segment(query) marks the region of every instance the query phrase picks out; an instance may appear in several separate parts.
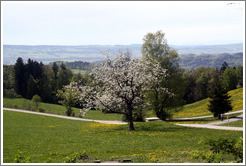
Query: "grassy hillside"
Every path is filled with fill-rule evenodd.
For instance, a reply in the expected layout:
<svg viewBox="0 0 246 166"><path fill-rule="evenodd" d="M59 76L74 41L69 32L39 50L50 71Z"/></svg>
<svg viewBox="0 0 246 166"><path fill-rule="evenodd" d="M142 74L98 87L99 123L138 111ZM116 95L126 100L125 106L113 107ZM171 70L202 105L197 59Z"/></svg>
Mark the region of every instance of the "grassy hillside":
<svg viewBox="0 0 246 166"><path fill-rule="evenodd" d="M205 99L194 103L185 105L182 111L174 115L174 118L193 117L200 116L211 115L211 113L207 108L208 102L209 104L209 99ZM228 93L231 97L232 104L233 110L231 111L236 111L244 109L243 108L243 88L239 88L228 92Z"/></svg>
<svg viewBox="0 0 246 166"><path fill-rule="evenodd" d="M38 111L36 110L35 109L35 107L34 103L30 100L22 98L17 98L13 99L3 98L3 106L7 108L18 108L20 109ZM122 115L118 114L106 114L101 112L101 111L96 110L92 110L86 113L88 114L83 118L93 119L104 120L122 120ZM66 115L66 109L63 105L44 103L40 102L40 104L39 108L40 108L46 111L44 112L47 113L62 115ZM75 112L75 116L77 116L79 111L79 109L73 107L73 111Z"/></svg>
<svg viewBox="0 0 246 166"><path fill-rule="evenodd" d="M200 116L211 115L211 111L210 113L207 108L208 102L209 99L205 99L194 103L185 105L182 111L175 114L173 118L193 117ZM34 104L29 100L21 98L11 99L4 98L3 101L3 106L6 107L13 108L17 108L31 110L35 110ZM92 119L105 120L122 120L122 115L118 114L107 114L103 113L97 110L93 110L88 112L86 116L84 118ZM229 92L232 101L233 111L242 110L243 108L243 88L238 88L240 89L233 90ZM44 103L40 103L40 108L44 109L46 113L50 113L54 114L65 115L66 109L64 106L53 104ZM147 117L151 117L156 116L153 112L150 111L147 113ZM74 112L76 117L80 109L77 108L73 108Z"/></svg>
<svg viewBox="0 0 246 166"><path fill-rule="evenodd" d="M195 150L203 151L207 151L208 147L203 144L198 143L203 139L217 139L221 138L236 139L243 136L243 132L239 131L229 131L205 129L188 128L174 125L161 121L145 123L137 123L135 132L128 132L128 125L112 125L68 120L51 117L7 111L3 111L3 162L8 163L15 162L15 159L30 159L30 162L53 162L57 163L66 162L73 153L86 153L90 159L80 162L93 162L97 159L102 160L113 160L132 159L133 162L159 162L163 163L178 162L204 162L200 160L191 159L191 155ZM232 159L232 156L222 155L227 159Z"/></svg>

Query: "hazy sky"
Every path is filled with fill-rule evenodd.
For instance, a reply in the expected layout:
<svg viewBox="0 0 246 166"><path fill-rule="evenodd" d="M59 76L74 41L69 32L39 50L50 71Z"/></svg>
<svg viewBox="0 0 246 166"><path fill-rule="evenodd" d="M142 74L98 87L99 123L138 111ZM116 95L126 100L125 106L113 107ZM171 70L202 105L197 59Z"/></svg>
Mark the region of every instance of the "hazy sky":
<svg viewBox="0 0 246 166"><path fill-rule="evenodd" d="M169 44L183 45L200 44L222 44L243 42L244 38L245 24L244 20L245 6L245 2L240 1L231 3L227 1L223 2L191 2L187 1L173 2L157 1L153 2L149 1L137 2L122 1L114 2L110 1L98 2L100 1L88 2L46 2L1 2L2 14L3 40L3 44L58 45L77 45L106 44L112 45L119 44L142 44L144 35L150 32L155 32L161 30L165 33Z"/></svg>

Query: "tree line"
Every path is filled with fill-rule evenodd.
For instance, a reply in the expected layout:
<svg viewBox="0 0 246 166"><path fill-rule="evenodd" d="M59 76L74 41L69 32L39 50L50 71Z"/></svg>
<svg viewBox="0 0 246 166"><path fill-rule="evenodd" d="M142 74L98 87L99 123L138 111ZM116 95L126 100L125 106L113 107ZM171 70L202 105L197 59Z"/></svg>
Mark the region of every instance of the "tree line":
<svg viewBox="0 0 246 166"><path fill-rule="evenodd" d="M81 61L67 62L59 61L55 61L57 62L54 62L49 63L49 66L53 66L54 63L55 63L59 66L62 65L62 64L71 69L85 70L89 70L92 69L92 64L88 62Z"/></svg>
<svg viewBox="0 0 246 166"><path fill-rule="evenodd" d="M33 61L35 60L28 59L27 63L24 63L22 58L20 56L16 61L15 65L3 65L3 96L9 98L22 97L28 99L32 99L33 96L36 95L40 96L41 100L48 103L58 103L57 91L64 86L69 84L70 82L75 81L84 80L86 76L81 75L80 73L76 74L72 73L71 69L67 67L62 63L58 66L55 62L52 66L45 65L41 62Z"/></svg>

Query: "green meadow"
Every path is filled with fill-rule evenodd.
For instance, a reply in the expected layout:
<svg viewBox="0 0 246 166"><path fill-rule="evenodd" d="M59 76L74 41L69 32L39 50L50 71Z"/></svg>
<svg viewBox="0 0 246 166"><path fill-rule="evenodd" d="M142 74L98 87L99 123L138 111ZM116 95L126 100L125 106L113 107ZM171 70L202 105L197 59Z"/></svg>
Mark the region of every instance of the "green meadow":
<svg viewBox="0 0 246 166"><path fill-rule="evenodd" d="M202 100L194 103L185 105L183 108L183 110L174 115L174 118L194 117L198 116L202 116L211 115L211 113L207 108L209 102L209 98ZM232 111L236 111L244 109L243 108L243 88L239 88L228 92L229 96L231 96L231 101L233 109Z"/></svg>
<svg viewBox="0 0 246 166"><path fill-rule="evenodd" d="M106 161L115 160L122 162L123 159L130 159L134 162L154 163L157 162L165 163L204 162L200 159L192 159L192 155L196 150L201 151L207 151L209 147L198 142L205 139L217 139L221 138L236 139L243 136L243 132L239 131L232 131L190 128L178 126L163 121L145 122L135 123L136 131L132 132L128 132L128 125L117 125L103 124L90 122L76 121L45 116L7 111L3 111L3 163L14 163L16 158L27 158L28 162L39 163L48 163L46 162L58 163L67 162L70 156L75 153L87 154L89 158L78 162L93 162L96 160ZM228 159L233 157L229 155L224 155Z"/></svg>

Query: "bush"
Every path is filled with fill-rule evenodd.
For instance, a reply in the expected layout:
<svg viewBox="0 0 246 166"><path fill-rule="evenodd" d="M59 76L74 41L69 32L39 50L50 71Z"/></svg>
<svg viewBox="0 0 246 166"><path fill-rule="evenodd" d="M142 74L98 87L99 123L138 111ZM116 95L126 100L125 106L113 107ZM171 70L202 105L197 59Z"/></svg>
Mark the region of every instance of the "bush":
<svg viewBox="0 0 246 166"><path fill-rule="evenodd" d="M241 136L238 140L233 139L231 140L227 139L211 140L205 141L205 145L206 144L210 146L210 150L205 152L195 152L192 157L197 158L197 159L200 158L207 161L207 162L212 163L229 162L233 162L242 163L243 161L243 140ZM226 154L230 154L234 157L234 161L224 161L226 160L222 157Z"/></svg>
<svg viewBox="0 0 246 166"><path fill-rule="evenodd" d="M41 101L41 100L40 96L36 95L35 94L32 98L32 102L35 104L36 108L37 110L39 106L39 104Z"/></svg>

